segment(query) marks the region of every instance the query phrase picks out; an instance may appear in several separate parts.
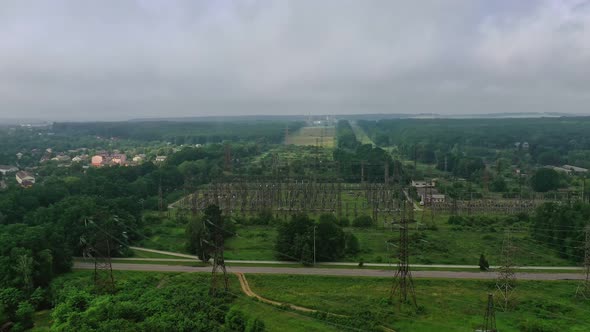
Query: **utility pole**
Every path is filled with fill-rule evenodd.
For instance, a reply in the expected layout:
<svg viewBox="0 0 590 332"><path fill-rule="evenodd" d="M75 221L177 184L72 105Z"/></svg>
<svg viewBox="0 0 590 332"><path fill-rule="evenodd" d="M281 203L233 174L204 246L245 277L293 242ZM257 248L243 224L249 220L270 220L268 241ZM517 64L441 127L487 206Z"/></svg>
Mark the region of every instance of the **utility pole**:
<svg viewBox="0 0 590 332"><path fill-rule="evenodd" d="M499 267L498 276L496 283L497 292L500 294L500 300L499 304L503 311L507 312L510 308L514 299L514 292L516 281L515 267L513 260L514 246L513 248L510 229L508 229L503 240L502 251L502 257L503 261L501 266Z"/></svg>
<svg viewBox="0 0 590 332"><path fill-rule="evenodd" d="M488 298L486 312L484 317L484 321L482 329L476 330L476 332L497 332L496 326L495 311L494 305L493 294L489 293L491 294L488 294Z"/></svg>
<svg viewBox="0 0 590 332"><path fill-rule="evenodd" d="M313 232L313 262L314 268L316 265L316 225L314 225Z"/></svg>
<svg viewBox="0 0 590 332"><path fill-rule="evenodd" d="M412 209L413 207L410 203L406 202L404 205L404 210L401 215L399 230L400 235L399 246L399 259L396 272L394 276L394 281L391 292L390 299L393 300L393 297L397 295L399 296L398 308L401 309L401 303L407 303L408 299L408 295L410 295L413 305L417 308L416 296L412 277L409 265L409 252L408 221L406 214L407 209Z"/></svg>
<svg viewBox="0 0 590 332"><path fill-rule="evenodd" d="M584 268L585 278L582 282L578 287L576 291L576 296L581 296L587 299L590 299L590 225L588 225L585 230L585 235L584 258Z"/></svg>

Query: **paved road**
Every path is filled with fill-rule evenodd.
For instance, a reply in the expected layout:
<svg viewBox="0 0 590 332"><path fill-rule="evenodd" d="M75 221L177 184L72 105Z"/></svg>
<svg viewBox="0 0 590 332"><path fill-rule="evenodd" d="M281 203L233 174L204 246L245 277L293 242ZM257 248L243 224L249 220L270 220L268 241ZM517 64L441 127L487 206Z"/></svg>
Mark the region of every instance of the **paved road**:
<svg viewBox="0 0 590 332"><path fill-rule="evenodd" d="M363 277L392 277L393 273L391 270L334 269L318 268L259 267L236 267L228 266L228 272L234 272L256 274L273 274L306 275L340 276ZM175 272L211 272L211 267L198 267L145 264L112 263L113 270L142 271ZM484 273L480 272L462 272L440 271L415 271L411 274L417 278L435 278L458 279L495 279L497 275L495 272ZM578 273L516 273L516 278L524 280L581 280L584 276ZM74 262L74 268L79 269L94 269L94 263Z"/></svg>
<svg viewBox="0 0 590 332"><path fill-rule="evenodd" d="M142 251L178 257L182 257L184 259L164 258L143 258L139 257L125 258L117 258L118 261L125 260L158 261L183 262L190 262L198 259L197 256L172 252L138 247L130 247L130 248L138 251ZM438 268L461 269L479 269L479 266L475 265L460 265L438 264L431 264L427 265L423 264L410 264L410 267L421 268ZM225 260L226 263L231 264L254 264L261 265L265 264L280 265L286 265L297 264L297 262L287 261L269 261L247 260ZM564 270L581 271L582 267L562 266L519 266L514 269L537 270ZM358 263L354 262L321 262L320 265L345 266L358 266ZM364 266L371 267L386 267L391 268L393 265L386 263L364 263ZM497 268L497 266L489 266L493 269Z"/></svg>

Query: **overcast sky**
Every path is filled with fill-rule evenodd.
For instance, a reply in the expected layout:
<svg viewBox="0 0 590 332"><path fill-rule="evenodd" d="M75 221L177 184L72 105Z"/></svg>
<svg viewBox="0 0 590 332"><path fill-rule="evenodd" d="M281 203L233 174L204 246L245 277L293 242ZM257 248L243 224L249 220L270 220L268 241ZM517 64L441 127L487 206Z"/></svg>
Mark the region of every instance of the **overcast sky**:
<svg viewBox="0 0 590 332"><path fill-rule="evenodd" d="M256 114L384 113L433 113L447 114L554 111L590 114L590 2L577 0L409 0L405 1L333 0L200 1L148 0L43 1L0 0L0 118L28 117L55 120L105 120L144 117Z"/></svg>

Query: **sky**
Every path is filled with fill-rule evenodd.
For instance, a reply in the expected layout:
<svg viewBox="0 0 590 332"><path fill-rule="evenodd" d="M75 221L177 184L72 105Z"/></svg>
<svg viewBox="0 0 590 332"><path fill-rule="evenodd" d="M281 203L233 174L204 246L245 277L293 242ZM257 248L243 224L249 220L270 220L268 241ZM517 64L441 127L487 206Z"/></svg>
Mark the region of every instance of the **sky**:
<svg viewBox="0 0 590 332"><path fill-rule="evenodd" d="M590 114L590 1L572 0L418 0L414 1L368 0L210 0L93 0L0 0L0 118L30 118L54 120L121 120L133 118L220 115L409 113L470 114L516 112L558 112Z"/></svg>

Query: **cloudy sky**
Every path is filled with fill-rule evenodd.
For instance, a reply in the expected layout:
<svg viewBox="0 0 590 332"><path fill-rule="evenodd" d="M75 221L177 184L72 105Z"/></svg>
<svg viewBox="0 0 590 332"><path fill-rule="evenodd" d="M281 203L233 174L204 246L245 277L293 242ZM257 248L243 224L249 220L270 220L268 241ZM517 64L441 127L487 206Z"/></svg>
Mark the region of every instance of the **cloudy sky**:
<svg viewBox="0 0 590 332"><path fill-rule="evenodd" d="M590 1L572 0L420 0L416 1L324 0L235 0L186 1L164 0L54 0L50 1L0 0L0 118L30 117L57 120L104 120L146 117L253 114L390 113L434 113L448 114L551 111L590 114Z"/></svg>

